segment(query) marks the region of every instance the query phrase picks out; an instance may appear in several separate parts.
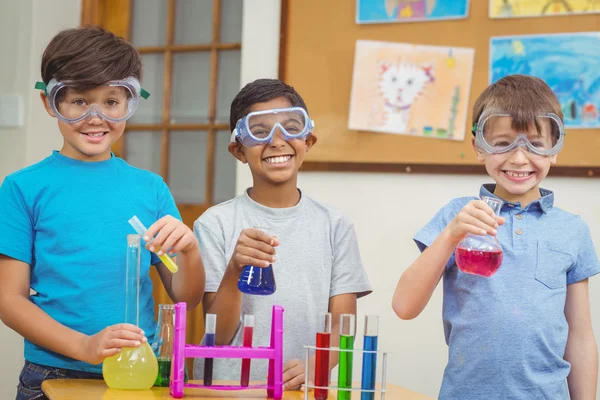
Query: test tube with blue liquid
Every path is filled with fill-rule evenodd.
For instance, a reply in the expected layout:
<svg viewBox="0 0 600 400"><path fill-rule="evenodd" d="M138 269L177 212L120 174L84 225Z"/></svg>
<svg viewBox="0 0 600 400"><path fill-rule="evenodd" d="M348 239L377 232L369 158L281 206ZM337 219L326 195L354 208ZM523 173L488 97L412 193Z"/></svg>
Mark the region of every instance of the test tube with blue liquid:
<svg viewBox="0 0 600 400"><path fill-rule="evenodd" d="M264 268L251 265L246 265L240 274L238 282L238 289L243 293L255 295L272 295L276 290L276 284L272 264L268 264L270 265ZM254 227L272 236L268 231L268 228Z"/></svg>
<svg viewBox="0 0 600 400"><path fill-rule="evenodd" d="M205 333L205 346L215 346L216 320L216 314L206 314ZM213 377L213 368L214 358L205 358L204 373L204 386L211 386Z"/></svg>
<svg viewBox="0 0 600 400"><path fill-rule="evenodd" d="M361 400L374 400L376 375L377 355L378 329L378 316L374 315L366 315L365 318L364 330L363 349L362 376L361 389Z"/></svg>

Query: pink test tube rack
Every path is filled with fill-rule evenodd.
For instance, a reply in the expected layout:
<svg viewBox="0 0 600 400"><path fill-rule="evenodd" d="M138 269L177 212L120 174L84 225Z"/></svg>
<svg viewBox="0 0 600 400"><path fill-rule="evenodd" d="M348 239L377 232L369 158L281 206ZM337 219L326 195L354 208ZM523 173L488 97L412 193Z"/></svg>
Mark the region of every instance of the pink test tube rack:
<svg viewBox="0 0 600 400"><path fill-rule="evenodd" d="M175 304L175 331L173 344L172 371L170 382L170 395L174 398L184 398L184 388L202 388L216 390L239 390L266 389L268 398L281 399L283 394L283 307L273 305L272 317L270 347L203 346L186 344L186 315L187 307L185 302ZM215 385L207 386L184 382L185 358L229 358L252 359L269 359L267 383L262 385L237 386L223 385Z"/></svg>

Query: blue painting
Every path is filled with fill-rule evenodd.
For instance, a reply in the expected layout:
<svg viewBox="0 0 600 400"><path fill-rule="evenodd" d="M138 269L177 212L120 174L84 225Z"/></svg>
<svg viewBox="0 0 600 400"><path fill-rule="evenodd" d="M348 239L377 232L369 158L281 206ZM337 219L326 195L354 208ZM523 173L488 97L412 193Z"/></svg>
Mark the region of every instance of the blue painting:
<svg viewBox="0 0 600 400"><path fill-rule="evenodd" d="M413 22L436 20L455 19L465 18L468 16L469 4L469 0L357 0L356 22L359 24L380 23L390 23Z"/></svg>
<svg viewBox="0 0 600 400"><path fill-rule="evenodd" d="M560 101L565 120L565 128L596 128L600 126L600 32L496 37L491 38L489 83L494 83L504 76L515 74L532 75L544 80L552 89Z"/></svg>

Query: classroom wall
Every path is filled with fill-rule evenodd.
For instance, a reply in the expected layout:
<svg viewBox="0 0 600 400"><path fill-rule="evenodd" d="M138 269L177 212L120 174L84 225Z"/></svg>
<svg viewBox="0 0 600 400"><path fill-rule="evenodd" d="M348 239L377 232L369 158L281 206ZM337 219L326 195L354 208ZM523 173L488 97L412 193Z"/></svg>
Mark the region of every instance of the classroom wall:
<svg viewBox="0 0 600 400"><path fill-rule="evenodd" d="M301 173L299 183L306 194L340 208L352 218L356 226L363 258L375 292L359 302L359 315L373 313L381 316L381 348L390 352L388 381L436 397L446 359L447 349L444 342L441 321L441 289L436 291L428 307L415 321L402 321L395 317L389 304L398 276L419 255L410 238L443 204L453 197L477 193L480 184L486 180L484 176L456 176L344 173ZM24 96L26 107L25 127L15 129L0 129L0 181L8 173L43 158L53 149L60 147L60 136L53 122L40 107L37 93L32 88L34 81L39 78L39 62L43 46L55 32L64 27L78 25L80 16L80 0L21 0L0 3L0 47L2 58L0 65L0 94L16 93ZM252 3L244 8L241 83L245 83L260 77L277 77L280 9L279 0L243 0ZM600 250L600 210L595 199L600 198L600 179L550 178L544 184L557 192L556 201L559 206L582 215L590 226L596 247ZM0 323L0 399L14 399L16 380L22 364L22 339ZM600 338L600 278L591 281L591 302L596 339ZM237 171L237 192L241 193L252 181L246 166L239 164Z"/></svg>
<svg viewBox="0 0 600 400"><path fill-rule="evenodd" d="M391 308L391 300L398 278L419 254L411 238L450 198L468 195L478 195L479 185L490 180L487 176L466 176L354 173L303 173L299 176L299 185L307 195L340 208L354 221L359 239L362 257L375 292L359 302L359 330L362 326L362 316L373 313L380 315L380 348L390 352L387 377L392 382L436 398L447 358L447 348L444 340L441 316L442 295L441 286L436 290L428 306L419 317L411 321L403 321L397 318ZM260 57L242 57L241 85L258 78L277 78L280 10L278 0L262 0L245 9L244 22L260 20L261 24L249 24L244 30L242 52L260 54ZM600 198L600 179L570 178L548 178L543 185L555 191L558 206L582 216L590 226L594 242L600 253L600 209L596 200ZM595 337L600 340L600 276L590 281L590 292ZM253 183L246 165L238 164L237 175L237 194L241 193Z"/></svg>
<svg viewBox="0 0 600 400"><path fill-rule="evenodd" d="M24 113L24 126L16 128L0 128L0 182L8 174L44 158L54 149L60 149L62 142L55 120L46 114L39 99L39 92L34 89L35 81L40 79L40 65L41 55L48 41L60 29L78 25L80 20L81 4L80 0L18 0L18 1L0 1L0 95L19 95L23 97ZM0 399L14 399L18 376L23 363L23 339L0 322Z"/></svg>

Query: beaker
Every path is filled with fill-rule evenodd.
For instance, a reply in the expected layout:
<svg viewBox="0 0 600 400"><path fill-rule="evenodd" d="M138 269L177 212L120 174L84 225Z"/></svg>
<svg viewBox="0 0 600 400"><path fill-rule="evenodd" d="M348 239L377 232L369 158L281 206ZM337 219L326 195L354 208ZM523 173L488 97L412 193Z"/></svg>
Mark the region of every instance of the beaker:
<svg viewBox="0 0 600 400"><path fill-rule="evenodd" d="M487 277L494 275L500 267L503 257L503 252L500 243L496 237L488 234L482 235L477 235L468 233L458 245L455 252L455 260L457 265L460 270L466 273ZM496 198L484 196L481 198L491 207L494 212L495 216L499 215L503 202Z"/></svg>
<svg viewBox="0 0 600 400"><path fill-rule="evenodd" d="M157 357L158 365L158 374L154 386L167 387L169 386L171 370L171 363L173 350L174 328L174 304L159 304L157 327L152 347Z"/></svg>
<svg viewBox="0 0 600 400"><path fill-rule="evenodd" d="M157 360L149 344L145 342L136 348L123 348L119 353L104 360L102 367L103 378L108 386L115 389L148 389L152 387L157 377L158 371ZM127 235L126 281L126 293L125 322L139 327L140 253L140 235Z"/></svg>
<svg viewBox="0 0 600 400"><path fill-rule="evenodd" d="M243 293L255 295L272 295L276 290L276 284L272 264L269 264L269 266L264 268L250 265L246 265L242 270L238 282L238 289ZM268 234L269 228L254 227Z"/></svg>

